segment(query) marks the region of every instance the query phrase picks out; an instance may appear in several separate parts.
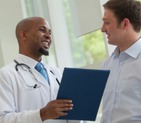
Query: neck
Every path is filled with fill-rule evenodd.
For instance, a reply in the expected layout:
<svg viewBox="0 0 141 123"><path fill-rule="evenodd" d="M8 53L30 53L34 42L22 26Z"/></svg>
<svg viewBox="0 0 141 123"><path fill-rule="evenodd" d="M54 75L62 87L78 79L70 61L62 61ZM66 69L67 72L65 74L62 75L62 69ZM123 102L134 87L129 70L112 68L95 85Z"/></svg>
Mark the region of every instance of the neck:
<svg viewBox="0 0 141 123"><path fill-rule="evenodd" d="M124 38L123 39L121 42L122 43L118 46L120 51L121 52L122 52L129 48L131 46L137 41L139 40L141 36L139 36L141 35L136 33L135 35L131 34L133 35L129 35ZM128 38L127 39L127 37L128 37Z"/></svg>
<svg viewBox="0 0 141 123"><path fill-rule="evenodd" d="M39 62L42 60L42 56L38 56L27 53L25 53L19 52L19 53L29 57Z"/></svg>

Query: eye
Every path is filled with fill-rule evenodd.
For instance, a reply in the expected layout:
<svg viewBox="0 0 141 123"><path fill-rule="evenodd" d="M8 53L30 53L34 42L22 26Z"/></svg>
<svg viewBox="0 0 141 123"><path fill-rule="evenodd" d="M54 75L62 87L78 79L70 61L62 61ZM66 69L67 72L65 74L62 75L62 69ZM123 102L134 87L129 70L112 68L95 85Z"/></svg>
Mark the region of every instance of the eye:
<svg viewBox="0 0 141 123"><path fill-rule="evenodd" d="M40 29L38 30L44 33L45 31L45 29L41 29L43 28Z"/></svg>
<svg viewBox="0 0 141 123"><path fill-rule="evenodd" d="M51 36L52 33L50 29L48 32Z"/></svg>
<svg viewBox="0 0 141 123"><path fill-rule="evenodd" d="M109 25L110 23L106 21L105 20L104 25Z"/></svg>

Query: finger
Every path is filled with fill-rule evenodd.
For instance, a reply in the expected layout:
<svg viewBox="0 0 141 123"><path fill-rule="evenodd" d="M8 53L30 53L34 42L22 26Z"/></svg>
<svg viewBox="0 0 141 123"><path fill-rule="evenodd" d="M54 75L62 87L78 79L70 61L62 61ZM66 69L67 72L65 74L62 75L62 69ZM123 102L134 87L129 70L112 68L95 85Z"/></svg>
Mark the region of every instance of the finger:
<svg viewBox="0 0 141 123"><path fill-rule="evenodd" d="M73 108L73 104L57 104L58 108Z"/></svg>
<svg viewBox="0 0 141 123"><path fill-rule="evenodd" d="M60 116L64 116L68 114L67 112L70 110L71 110L73 109L65 108L61 108L59 114Z"/></svg>
<svg viewBox="0 0 141 123"><path fill-rule="evenodd" d="M60 112L59 116L66 116L67 114L67 112Z"/></svg>
<svg viewBox="0 0 141 123"><path fill-rule="evenodd" d="M72 103L72 100L64 99L59 99L58 98L57 103Z"/></svg>
<svg viewBox="0 0 141 123"><path fill-rule="evenodd" d="M66 108L61 108L60 111L68 111L73 109L73 107L64 107Z"/></svg>

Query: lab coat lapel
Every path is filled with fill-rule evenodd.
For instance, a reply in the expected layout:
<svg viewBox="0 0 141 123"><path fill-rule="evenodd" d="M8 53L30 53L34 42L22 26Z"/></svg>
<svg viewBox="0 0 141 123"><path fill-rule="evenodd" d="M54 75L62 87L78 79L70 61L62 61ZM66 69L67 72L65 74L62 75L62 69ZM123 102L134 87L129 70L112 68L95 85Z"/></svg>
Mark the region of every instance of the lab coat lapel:
<svg viewBox="0 0 141 123"><path fill-rule="evenodd" d="M49 81L51 88L54 84L52 83L54 83L55 79L54 75L50 72L52 70L48 67L46 67L47 72L49 80Z"/></svg>
<svg viewBox="0 0 141 123"><path fill-rule="evenodd" d="M51 91L51 100L56 99L57 94L58 92L59 86L56 80L56 76L51 72L52 70L48 67L46 66L47 71L49 78Z"/></svg>
<svg viewBox="0 0 141 123"><path fill-rule="evenodd" d="M35 76L38 81L39 82L43 85L49 87L49 85L47 81L36 69L32 69L33 72Z"/></svg>

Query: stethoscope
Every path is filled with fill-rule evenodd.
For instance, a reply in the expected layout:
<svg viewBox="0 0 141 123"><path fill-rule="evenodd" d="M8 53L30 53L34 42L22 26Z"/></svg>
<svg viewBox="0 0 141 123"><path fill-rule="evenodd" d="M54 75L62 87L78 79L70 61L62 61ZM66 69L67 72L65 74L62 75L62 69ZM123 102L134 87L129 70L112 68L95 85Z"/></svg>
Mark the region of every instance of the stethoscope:
<svg viewBox="0 0 141 123"><path fill-rule="evenodd" d="M20 67L24 70L28 70L29 72L33 77L36 81L37 83L38 81L36 77L31 70L31 68L27 65L23 63L20 63L15 60L13 61L16 63L15 68L16 71L21 75L19 71L18 67ZM28 85L25 81L26 86L30 87L31 88L35 88L33 89L39 88L42 86L36 83L33 85ZM56 76L52 70L49 71L54 75L54 76L56 80L56 81L60 87L60 83Z"/></svg>

